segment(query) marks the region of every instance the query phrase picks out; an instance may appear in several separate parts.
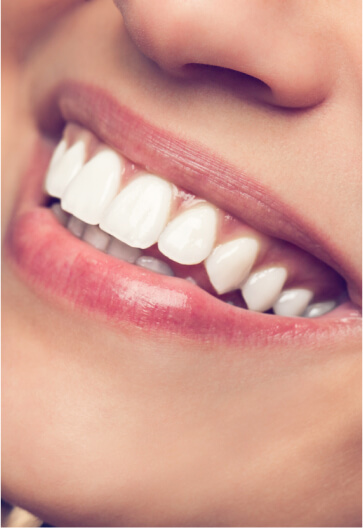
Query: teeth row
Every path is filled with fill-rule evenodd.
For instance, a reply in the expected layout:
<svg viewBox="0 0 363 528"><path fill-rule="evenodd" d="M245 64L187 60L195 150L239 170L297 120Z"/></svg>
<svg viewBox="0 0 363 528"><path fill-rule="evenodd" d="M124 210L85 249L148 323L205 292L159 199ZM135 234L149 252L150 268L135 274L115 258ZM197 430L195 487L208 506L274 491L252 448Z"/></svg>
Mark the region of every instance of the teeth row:
<svg viewBox="0 0 363 528"><path fill-rule="evenodd" d="M142 254L142 250L157 244L160 252L171 260L184 265L195 265L203 262L211 284L219 295L235 290L240 289L249 309L262 312L272 309L277 315L316 317L330 311L337 304L333 301L311 304L314 294L312 290L305 288L283 289L289 274L284 266L273 266L251 272L260 251L260 239L249 234L218 245L217 237L221 211L205 201L195 200L187 204L181 204L177 188L158 176L142 170L137 171L130 177L126 177L127 160L111 149L99 143L92 156L87 161L87 149L94 138L88 131L82 131L71 146L67 146L66 139L62 139L55 150L47 172L45 188L49 195L60 199L61 205L53 204L53 211L59 219L72 233L100 250L119 258L160 273L173 275L173 271L165 262Z"/></svg>
<svg viewBox="0 0 363 528"><path fill-rule="evenodd" d="M103 231L97 225L88 225L81 220L65 212L61 207L59 203L54 203L51 207L54 214L58 219L60 223L66 227L74 235L91 245L95 248L119 259L145 268L158 273L170 276L174 276L173 270L165 262L150 256L143 255L142 250L138 248L132 247L111 236Z"/></svg>

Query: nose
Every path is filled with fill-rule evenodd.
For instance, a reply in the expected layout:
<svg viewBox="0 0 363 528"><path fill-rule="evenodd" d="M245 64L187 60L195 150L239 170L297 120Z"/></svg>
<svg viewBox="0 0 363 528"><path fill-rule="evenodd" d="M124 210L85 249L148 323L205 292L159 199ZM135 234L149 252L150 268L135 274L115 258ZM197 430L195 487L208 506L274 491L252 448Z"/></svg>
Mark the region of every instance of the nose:
<svg viewBox="0 0 363 528"><path fill-rule="evenodd" d="M332 65L329 60L329 51L320 26L320 17L314 18L314 0L130 0L113 0L122 13L127 31L142 53L153 60L164 70L173 75L194 75L197 70L206 75L219 69L232 73L241 90L250 90L252 81L255 97L264 102L274 105L297 108L313 106L322 102L328 93L332 78Z"/></svg>

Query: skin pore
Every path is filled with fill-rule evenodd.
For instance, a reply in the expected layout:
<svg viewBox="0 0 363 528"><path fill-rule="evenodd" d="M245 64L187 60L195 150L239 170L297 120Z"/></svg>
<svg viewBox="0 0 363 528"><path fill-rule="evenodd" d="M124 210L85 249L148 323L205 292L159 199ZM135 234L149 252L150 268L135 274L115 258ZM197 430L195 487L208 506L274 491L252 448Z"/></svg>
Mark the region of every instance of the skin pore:
<svg viewBox="0 0 363 528"><path fill-rule="evenodd" d="M359 318L355 329L322 339L292 340L288 347L274 339L251 346L242 338L240 343L198 339L128 324L117 325L27 283L5 249L3 253L2 484L4 499L28 509L53 525L286 526L358 526L361 522L361 374ZM284 205L295 219L313 227L315 239L325 243L338 271L347 281L351 298L360 305L361 261L360 231L361 107L361 7L359 1L321 0L225 0L188 1L148 0L36 0L26 3L3 1L3 185L2 224L4 247L38 140L43 138L50 155L62 133L44 124L44 102L64 80L100 87L114 99L156 127L190 145L197 144L234 166L241 174L229 192L232 209L245 174ZM269 233L268 213L254 220L258 230ZM45 173L47 163L38 164Z"/></svg>

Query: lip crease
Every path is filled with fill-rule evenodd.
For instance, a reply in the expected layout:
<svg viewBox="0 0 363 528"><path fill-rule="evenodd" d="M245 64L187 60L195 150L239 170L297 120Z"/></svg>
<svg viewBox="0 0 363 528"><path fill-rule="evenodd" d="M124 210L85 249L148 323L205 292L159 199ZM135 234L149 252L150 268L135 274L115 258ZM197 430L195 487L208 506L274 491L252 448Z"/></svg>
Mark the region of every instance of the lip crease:
<svg viewBox="0 0 363 528"><path fill-rule="evenodd" d="M164 335L175 335L216 344L266 346L276 342L287 345L320 337L325 340L343 338L360 331L360 313L351 302L346 302L332 312L316 319L290 318L252 312L226 304L185 280L158 275L104 254L74 237L57 222L51 211L44 206L43 182L52 151L49 141L41 137L25 174L5 243L6 253L18 275L39 294L49 297L55 302L65 300L83 311L101 316L115 328L139 327L147 334L154 335L162 331ZM52 99L61 109L62 120L74 121L91 130L103 141L121 152L130 159L162 175L167 175L169 180L223 207L223 202L229 197L229 212L233 213L237 200L231 201L235 176L233 168L223 165L210 154L198 150L196 146L172 139L169 135L153 127L98 89L73 83L65 83L53 93ZM260 200L262 189L242 176L242 191L238 192L237 204L245 203L243 220L247 222L253 208L255 217L259 211L265 217L271 214L275 232L286 214L286 206L283 212L276 212L277 201L267 196ZM218 170L223 171L226 180L223 184ZM297 237L307 237L305 233L299 229ZM56 116L48 105L48 115ZM206 176L213 165L213 172L210 178Z"/></svg>

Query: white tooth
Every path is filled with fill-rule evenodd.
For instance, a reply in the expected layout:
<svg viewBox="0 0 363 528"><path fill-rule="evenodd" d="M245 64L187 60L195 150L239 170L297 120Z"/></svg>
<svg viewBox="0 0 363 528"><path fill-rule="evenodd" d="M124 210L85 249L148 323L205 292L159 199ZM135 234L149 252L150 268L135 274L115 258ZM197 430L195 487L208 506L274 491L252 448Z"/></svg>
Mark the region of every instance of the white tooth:
<svg viewBox="0 0 363 528"><path fill-rule="evenodd" d="M136 261L136 265L147 269L155 272L161 274L169 276L174 276L173 270L171 268L168 264L160 260L150 256L140 256Z"/></svg>
<svg viewBox="0 0 363 528"><path fill-rule="evenodd" d="M333 310L337 305L338 304L334 301L327 301L323 302L315 303L307 307L307 308L303 314L303 317L310 317L308 318L318 317L323 315Z"/></svg>
<svg viewBox="0 0 363 528"><path fill-rule="evenodd" d="M269 310L273 305L279 296L287 277L287 270L283 267L271 267L252 273L242 286L241 289L243 296L247 305L250 310L262 312Z"/></svg>
<svg viewBox="0 0 363 528"><path fill-rule="evenodd" d="M95 225L99 223L104 212L118 192L125 166L124 162L115 152L110 149L104 149L96 154L91 160L87 162L75 178L71 181L62 197L61 203L63 209L91 225Z"/></svg>
<svg viewBox="0 0 363 528"><path fill-rule="evenodd" d="M79 140L67 150L66 150L62 156L58 153L54 152L55 159L51 161L47 174L45 182L45 188L47 193L52 196L60 198L64 192L67 186L81 169L85 160L85 144L83 140ZM61 146L60 152L64 149Z"/></svg>
<svg viewBox="0 0 363 528"><path fill-rule="evenodd" d="M259 243L256 239L244 237L233 240L216 247L212 253L205 261L205 266L211 283L219 295L236 289L248 275L254 263L258 253L259 247Z"/></svg>
<svg viewBox="0 0 363 528"><path fill-rule="evenodd" d="M273 310L275 314L282 316L291 317L298 316L302 315L312 298L314 294L313 290L302 288L296 288L283 291L273 306Z"/></svg>
<svg viewBox="0 0 363 528"><path fill-rule="evenodd" d="M48 169L48 171L54 167L64 155L67 149L67 143L65 139L62 139L58 144L53 153Z"/></svg>
<svg viewBox="0 0 363 528"><path fill-rule="evenodd" d="M194 285L197 285L198 284L196 280L190 276L186 277L185 276L185 280L189 282Z"/></svg>
<svg viewBox="0 0 363 528"><path fill-rule="evenodd" d="M86 227L86 224L77 218L73 216L70 216L67 226L67 229L76 236L76 237L81 238Z"/></svg>
<svg viewBox="0 0 363 528"><path fill-rule="evenodd" d="M159 249L164 255L178 263L188 265L198 264L208 257L212 250L215 241L216 235L218 214L216 209L207 203L189 208L174 218L166 227L160 237L158 244Z"/></svg>
<svg viewBox="0 0 363 528"><path fill-rule="evenodd" d="M142 252L139 248L135 248L127 245L120 241L112 237L110 244L107 249L107 254L111 255L121 260L123 260L133 264L142 254Z"/></svg>
<svg viewBox="0 0 363 528"><path fill-rule="evenodd" d="M155 175L147 174L143 174L136 178L124 188L118 196L114 199L100 224L101 229L107 232L128 245L144 249L149 247L156 243L167 222L169 216L173 195L173 188L169 183Z"/></svg>
<svg viewBox="0 0 363 528"><path fill-rule="evenodd" d="M110 236L101 230L98 226L92 225L87 225L82 237L83 240L101 251L105 251L110 241Z"/></svg>
<svg viewBox="0 0 363 528"><path fill-rule="evenodd" d="M61 207L59 202L51 204L51 209L54 214L61 225L66 226L68 222L70 216L68 212L63 211Z"/></svg>

